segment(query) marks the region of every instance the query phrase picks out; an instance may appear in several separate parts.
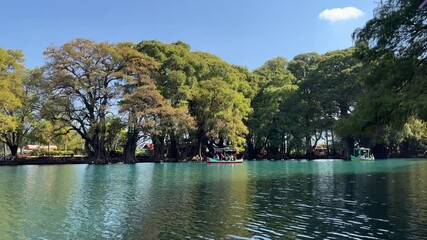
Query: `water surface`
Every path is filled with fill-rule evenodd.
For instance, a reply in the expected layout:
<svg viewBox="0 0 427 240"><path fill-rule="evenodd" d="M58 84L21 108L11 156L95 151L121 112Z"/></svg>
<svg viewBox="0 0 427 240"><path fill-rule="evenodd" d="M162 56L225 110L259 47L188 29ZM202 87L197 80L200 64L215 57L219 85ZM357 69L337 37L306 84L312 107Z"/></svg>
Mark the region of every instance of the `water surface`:
<svg viewBox="0 0 427 240"><path fill-rule="evenodd" d="M392 159L371 162L323 161L286 161L272 162L268 161L248 162L236 165L207 165L203 163L176 163L160 164L148 163L132 165L64 165L0 167L0 239L203 239L322 239L427 239L427 160L401 159Z"/></svg>

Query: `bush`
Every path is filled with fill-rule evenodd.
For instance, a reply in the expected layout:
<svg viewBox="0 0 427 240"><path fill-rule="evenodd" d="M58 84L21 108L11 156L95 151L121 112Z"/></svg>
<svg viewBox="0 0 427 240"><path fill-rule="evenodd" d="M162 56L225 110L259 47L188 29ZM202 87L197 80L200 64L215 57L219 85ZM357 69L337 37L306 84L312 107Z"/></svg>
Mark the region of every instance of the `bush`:
<svg viewBox="0 0 427 240"><path fill-rule="evenodd" d="M74 152L73 151L55 150L50 151L44 150L35 150L30 153L31 156L73 156L74 154Z"/></svg>
<svg viewBox="0 0 427 240"><path fill-rule="evenodd" d="M143 150L137 150L136 152L136 156L149 156L153 155L153 151L151 150L145 149L141 149Z"/></svg>

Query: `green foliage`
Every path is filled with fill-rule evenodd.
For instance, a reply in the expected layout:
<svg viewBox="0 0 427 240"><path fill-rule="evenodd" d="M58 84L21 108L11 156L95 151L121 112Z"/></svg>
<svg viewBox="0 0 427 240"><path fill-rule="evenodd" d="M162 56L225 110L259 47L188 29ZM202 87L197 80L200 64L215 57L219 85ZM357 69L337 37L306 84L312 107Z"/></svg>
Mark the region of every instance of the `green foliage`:
<svg viewBox="0 0 427 240"><path fill-rule="evenodd" d="M396 57L404 59L413 58L418 59L420 63L425 62L427 55L427 47L425 43L427 39L426 28L426 24L425 20L427 15L427 8L418 8L421 1L415 0L387 0L379 2L377 7L374 12L374 18L368 21L363 28L357 29L352 36L359 42L369 43L368 48L373 51L369 53L373 58L386 52L390 52L396 55Z"/></svg>
<svg viewBox="0 0 427 240"><path fill-rule="evenodd" d="M36 150L29 153L32 156L39 156L37 157L46 156L73 156L75 153L73 151L57 150L49 150L51 151L45 150Z"/></svg>
<svg viewBox="0 0 427 240"><path fill-rule="evenodd" d="M427 8L418 9L419 1L411 0L387 0L379 3L372 19L368 21L364 27L355 31L353 36L356 40L357 49L356 53L363 61L365 68L361 75L362 84L365 90L353 114L337 126L337 132L345 132L361 139L369 139L370 144L386 144L390 153L398 143L404 143L414 138L408 134L409 126L418 126L415 122L427 120L427 100L425 92L427 88L427 68L425 63L427 48L425 44L427 40L427 30L425 21L427 14ZM401 145L402 149L408 148Z"/></svg>
<svg viewBox="0 0 427 240"><path fill-rule="evenodd" d="M220 136L224 137L234 144L236 148L240 148L241 151L244 141L244 136L247 132L247 128L243 122L247 117L251 110L249 106L249 99L247 99L240 93L230 88L229 84L219 78L214 78L214 79L203 81L203 85L196 89L190 106L191 112L195 117L199 131L202 131L208 138L215 139Z"/></svg>
<svg viewBox="0 0 427 240"><path fill-rule="evenodd" d="M206 144L204 140L219 141L227 140L237 147L242 148L244 140L244 134L248 131L244 122L251 110L249 105L251 97L255 95L256 88L254 88L257 78L245 68L230 65L212 54L200 52L191 52L189 46L181 42L166 44L155 41L146 41L138 44L136 48L141 52L154 58L160 62L160 74L156 79L156 86L166 101L171 104L169 110L176 113L171 115L177 120L182 119L181 122L196 123L196 131L193 131L192 124L178 124L167 121L166 128L160 135L164 137L169 136L172 141L184 142L189 135L196 135L195 139ZM186 129L180 129L175 127L180 126L186 126Z"/></svg>
<svg viewBox="0 0 427 240"><path fill-rule="evenodd" d="M300 54L294 57L292 61L290 61L287 68L290 70L297 80L300 81L304 80L308 75L310 73L311 73L316 70L319 60L320 62L321 56L317 53L303 53L305 54Z"/></svg>
<svg viewBox="0 0 427 240"><path fill-rule="evenodd" d="M127 43L112 44L104 43L97 43L90 40L77 39L58 47L50 47L44 52L47 59L46 72L46 77L41 87L53 90L47 93L48 102L44 109L44 115L51 120L60 122L65 125L70 127L84 139L87 153L98 162L105 161L107 135L107 117L111 109L122 98L122 91L130 91L122 87L124 83L142 84L151 81L150 72L156 68L151 59L133 49L131 44Z"/></svg>
<svg viewBox="0 0 427 240"><path fill-rule="evenodd" d="M253 136L252 140L258 148L268 148L272 153L290 154L304 149L308 151L315 147L317 143L324 134L332 131L337 120L348 115L354 108L362 92L362 86L358 79L361 69L361 63L354 55L354 49L347 49L327 53L323 55L312 53L298 55L293 60L289 62L282 58L273 59L254 71L259 77L259 90L251 104L255 111L248 122Z"/></svg>
<svg viewBox="0 0 427 240"><path fill-rule="evenodd" d="M252 106L254 111L249 122L250 127L258 145L267 146L267 145L280 146L280 143L283 142L283 138L290 130L291 124L287 120L288 115L282 113L286 110L281 108L287 101L291 101L292 96L298 88L295 84L296 80L292 73L287 69L288 63L284 58L276 58L267 62L261 67L253 72L259 76L259 90L252 102Z"/></svg>
<svg viewBox="0 0 427 240"><path fill-rule="evenodd" d="M123 146L125 142L125 138L126 132L125 125L119 117L109 117L107 118L106 127L106 141L105 143L107 152L108 151L112 151L117 149Z"/></svg>
<svg viewBox="0 0 427 240"><path fill-rule="evenodd" d="M16 59L16 65L10 65L6 71L9 74L3 75L2 79L9 82L10 86L14 86L11 90L7 85L2 86L0 91L7 91L3 94L0 94L0 106L4 104L2 113L0 113L4 118L8 120L9 127L0 132L0 137L2 141L6 143L10 150L12 155L16 155L18 147L20 147L29 142L34 130L34 126L37 119L37 115L41 101L40 95L35 86L35 83L40 81L41 69L25 70L23 68L20 64L23 60L22 53L19 51L12 51L11 57ZM3 100L2 97L8 98Z"/></svg>
<svg viewBox="0 0 427 240"><path fill-rule="evenodd" d="M355 31L354 36L358 44L358 53L370 68L369 73L365 75L364 81L371 91L376 92L381 91L382 94L376 94L380 103L387 104L388 98L392 98L395 101L394 110L389 109L383 117L393 122L400 121L402 126L406 119L414 114L423 120L427 120L427 103L424 90L427 86L427 64L426 66L427 52L427 30L425 20L427 16L427 8L418 8L420 1L410 0L389 0L379 3L375 13L374 18L368 21L364 27Z"/></svg>
<svg viewBox="0 0 427 240"><path fill-rule="evenodd" d="M427 96L426 31L427 8L418 9L419 0L388 0L379 3L373 18L362 28L355 31L356 47L322 54L308 53L297 55L290 62L281 57L270 60L252 72L244 67L232 65L209 53L192 51L189 45L180 41L168 44L157 41L143 41L138 44L126 43L111 44L82 39L77 39L58 47L49 47L45 53L47 63L43 68L26 71L22 65L23 57L20 51L0 49L0 138L13 150L28 142L60 145L67 149L78 149L84 147L90 157L103 161L107 152L122 149L126 159L134 161L138 141L142 138L153 140L155 157L177 157L199 152L208 147L232 145L242 151L246 145L253 153L265 148L270 155L309 153L323 137L329 145L352 147L354 139L366 145L385 144L391 153L401 149L406 152L417 151L426 147Z"/></svg>
<svg viewBox="0 0 427 240"><path fill-rule="evenodd" d="M7 50L0 48L0 118L0 132L13 130L18 126L16 116L12 113L22 105L20 96L21 97L23 93L22 84L22 71L24 70L23 63L23 55L21 51L17 50Z"/></svg>

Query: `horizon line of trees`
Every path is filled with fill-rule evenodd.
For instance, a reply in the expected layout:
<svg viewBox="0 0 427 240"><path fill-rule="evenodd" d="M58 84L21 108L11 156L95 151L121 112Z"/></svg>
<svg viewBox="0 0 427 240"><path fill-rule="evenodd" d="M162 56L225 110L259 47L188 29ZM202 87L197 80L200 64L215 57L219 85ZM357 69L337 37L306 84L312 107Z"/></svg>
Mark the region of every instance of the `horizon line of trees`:
<svg viewBox="0 0 427 240"><path fill-rule="evenodd" d="M0 139L16 156L18 148L28 143L61 144L71 149L82 148L95 163L104 163L119 149L123 149L123 160L128 163L135 163L138 143L150 140L154 143L153 158L158 159L168 158L183 159L197 155L202 156L215 147L233 146L251 158L265 157L280 158L295 156L312 157L315 147L321 143L325 145L328 155L348 157L355 145L371 146L376 157L399 156L414 156L427 149L427 72L426 61L427 43L426 8L419 8L416 0L389 0L379 4L373 19L354 32L355 47L329 52L325 54L309 53L299 54L289 61L281 57L272 59L253 71L241 66L232 65L209 53L191 50L189 45L180 41L168 44L153 40L137 43L100 43L85 39L75 39L59 47L51 46L44 52L46 65L29 71L23 67L23 55L21 51L0 49Z"/></svg>

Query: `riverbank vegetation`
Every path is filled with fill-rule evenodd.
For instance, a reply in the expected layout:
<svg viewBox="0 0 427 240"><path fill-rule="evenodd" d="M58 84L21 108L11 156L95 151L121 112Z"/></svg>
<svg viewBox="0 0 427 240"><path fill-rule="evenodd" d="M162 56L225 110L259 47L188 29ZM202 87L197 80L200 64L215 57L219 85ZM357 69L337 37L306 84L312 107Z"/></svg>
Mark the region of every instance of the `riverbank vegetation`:
<svg viewBox="0 0 427 240"><path fill-rule="evenodd" d="M65 151L83 151L94 163L105 163L109 157L120 155L125 163L137 162L136 152L148 143L153 143L149 153L157 160L169 159L182 160L212 152L214 147L233 146L250 158L267 158L314 157L317 147L322 145L329 157L348 157L352 148L356 145L371 147L376 157L401 156L422 156L427 149L427 54L427 8L419 8L416 0L389 0L379 4L373 19L354 32L355 47L324 53L303 53L290 60L280 57L269 60L262 66L252 71L244 67L230 64L216 56L206 52L192 51L189 45L180 41L168 44L157 41L142 41L138 43L101 43L85 39L75 39L61 46L50 46L45 52L46 64L37 69L25 69L22 51L0 49L0 139L13 157L26 144L55 144Z"/></svg>

